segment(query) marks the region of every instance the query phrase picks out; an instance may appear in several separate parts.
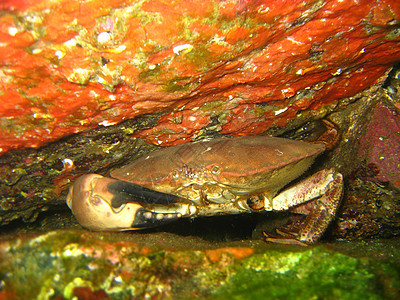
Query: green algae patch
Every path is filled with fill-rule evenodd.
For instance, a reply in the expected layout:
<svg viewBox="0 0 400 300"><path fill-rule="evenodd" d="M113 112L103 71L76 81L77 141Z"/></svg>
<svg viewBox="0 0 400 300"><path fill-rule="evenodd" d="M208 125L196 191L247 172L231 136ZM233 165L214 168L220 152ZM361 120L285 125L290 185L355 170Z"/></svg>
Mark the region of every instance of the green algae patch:
<svg viewBox="0 0 400 300"><path fill-rule="evenodd" d="M357 258L318 246L301 252L271 251L255 255L248 259L236 269L236 273L225 283L220 286L213 294L219 299L261 299L266 296L272 299L356 299L395 299L400 291L400 267L384 261L377 261L367 258Z"/></svg>

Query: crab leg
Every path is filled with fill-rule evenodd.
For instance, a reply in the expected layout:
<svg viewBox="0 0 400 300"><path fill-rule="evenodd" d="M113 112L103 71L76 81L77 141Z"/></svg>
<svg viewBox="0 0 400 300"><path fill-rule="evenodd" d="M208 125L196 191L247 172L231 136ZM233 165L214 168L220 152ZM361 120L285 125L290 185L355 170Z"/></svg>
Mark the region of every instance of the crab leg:
<svg viewBox="0 0 400 300"><path fill-rule="evenodd" d="M304 245L311 244L320 238L323 234L328 225L335 216L336 211L340 203L343 186L343 178L341 174L332 169L328 170L323 170L306 179L299 184L285 191L273 199L274 207L279 207L287 204L287 198L289 194L293 194L291 203L298 205L291 208L290 211L307 215L306 219L295 227L300 229L293 232L286 230L277 230L281 237L270 236L270 234L264 233L266 241L289 244L295 244Z"/></svg>
<svg viewBox="0 0 400 300"><path fill-rule="evenodd" d="M330 184L334 181L337 174L341 175L332 169L328 170L324 169L316 173L299 183L294 186L283 191L278 195L272 199L272 204L270 208L266 207L267 210L274 210L278 211L287 210L292 207L306 202L319 197L328 191ZM266 206L270 204L267 202Z"/></svg>
<svg viewBox="0 0 400 300"><path fill-rule="evenodd" d="M161 204L167 206L183 200L177 196L163 193L149 189L130 183L114 179L108 178L95 174L91 174L80 177L71 188L67 196L67 203L80 224L84 227L93 230L130 230L157 226L178 219L183 215L179 212L155 212L145 208L146 205Z"/></svg>

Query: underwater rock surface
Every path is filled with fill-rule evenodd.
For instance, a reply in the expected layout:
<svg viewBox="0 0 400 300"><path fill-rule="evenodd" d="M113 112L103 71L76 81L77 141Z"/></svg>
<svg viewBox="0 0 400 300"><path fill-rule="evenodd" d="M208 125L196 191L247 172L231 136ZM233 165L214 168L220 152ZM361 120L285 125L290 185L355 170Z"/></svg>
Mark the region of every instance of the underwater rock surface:
<svg viewBox="0 0 400 300"><path fill-rule="evenodd" d="M240 241L232 243L210 243L194 237L181 237L171 234L161 233L144 235L136 241L138 234L124 233L94 233L78 230L60 230L38 235L25 236L10 240L3 240L0 244L0 299L36 298L41 299L129 299L133 297L157 299L185 299L189 298L220 299L264 298L307 299L313 298L336 299L397 299L400 295L400 243L398 239L388 241L348 242L320 245L306 248L302 247L266 244L259 241Z"/></svg>
<svg viewBox="0 0 400 300"><path fill-rule="evenodd" d="M197 297L214 299L262 297L280 298L339 298L396 299L400 298L399 241L400 230L399 131L400 87L398 65L387 77L390 67L400 59L400 5L397 0L375 1L210 1L153 1L8 0L0 2L0 81L0 214L0 299L17 299L35 297L42 299L124 299L132 297L173 299ZM71 183L83 173L104 174L162 146L222 135L248 135L262 133L306 140L322 130L318 120L327 116L338 125L342 136L337 147L321 156L310 171L335 167L345 176L346 190L337 218L320 244L307 248L266 244L258 239L265 218L268 227L273 223L268 216L222 216L218 224L207 220L195 220L152 231L117 233L95 233L81 230L65 204L66 192Z"/></svg>

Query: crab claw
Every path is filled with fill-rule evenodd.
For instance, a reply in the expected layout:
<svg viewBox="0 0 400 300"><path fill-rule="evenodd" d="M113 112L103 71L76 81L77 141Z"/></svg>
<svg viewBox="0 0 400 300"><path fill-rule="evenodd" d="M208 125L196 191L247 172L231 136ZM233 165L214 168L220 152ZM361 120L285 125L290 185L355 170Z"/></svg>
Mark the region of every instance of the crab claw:
<svg viewBox="0 0 400 300"><path fill-rule="evenodd" d="M67 204L81 225L87 229L99 231L102 230L127 230L138 229L157 226L180 218L182 214L178 212L159 213L146 209L143 205L149 204L150 205L158 204L167 205L177 202L179 197L172 195L159 192L130 183L105 177L95 174L89 174L79 178L70 189L67 198Z"/></svg>

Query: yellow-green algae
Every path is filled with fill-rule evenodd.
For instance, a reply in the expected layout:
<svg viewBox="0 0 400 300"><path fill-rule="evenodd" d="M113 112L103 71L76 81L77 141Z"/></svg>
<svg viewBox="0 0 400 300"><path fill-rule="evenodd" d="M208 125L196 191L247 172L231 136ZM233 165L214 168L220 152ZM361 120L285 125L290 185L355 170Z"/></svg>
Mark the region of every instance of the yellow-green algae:
<svg viewBox="0 0 400 300"><path fill-rule="evenodd" d="M366 258L361 259L328 250L322 246L299 252L289 252L269 251L260 255L256 255L245 261L236 271L235 275L230 278L227 283L222 285L214 294L222 299L230 298L237 299L261 299L266 296L272 299L374 299L393 298L398 293L392 294L382 281L382 275L397 285L397 293L400 285L399 268L382 263L376 263Z"/></svg>

